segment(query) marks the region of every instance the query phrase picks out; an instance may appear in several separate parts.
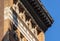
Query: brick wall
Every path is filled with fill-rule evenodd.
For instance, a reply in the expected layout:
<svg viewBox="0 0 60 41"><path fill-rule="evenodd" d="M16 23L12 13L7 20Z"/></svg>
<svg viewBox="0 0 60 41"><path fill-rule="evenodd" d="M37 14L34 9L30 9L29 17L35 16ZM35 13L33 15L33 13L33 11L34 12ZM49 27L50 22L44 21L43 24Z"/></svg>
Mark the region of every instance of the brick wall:
<svg viewBox="0 0 60 41"><path fill-rule="evenodd" d="M3 17L4 13L3 15L4 5L3 3L5 2L2 0L0 0L0 41L2 40L3 34L3 21L4 23L3 19L4 19Z"/></svg>

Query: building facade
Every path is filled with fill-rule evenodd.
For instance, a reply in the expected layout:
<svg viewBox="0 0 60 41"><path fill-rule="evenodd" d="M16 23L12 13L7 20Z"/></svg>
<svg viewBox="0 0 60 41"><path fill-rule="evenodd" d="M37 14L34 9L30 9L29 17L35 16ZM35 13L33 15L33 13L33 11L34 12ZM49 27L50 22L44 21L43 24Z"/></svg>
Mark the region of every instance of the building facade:
<svg viewBox="0 0 60 41"><path fill-rule="evenodd" d="M8 18L4 18L4 34L5 34L5 37L4 38L6 38L6 39L3 39L3 41L10 40L10 41L28 41L25 36L23 35L21 33L17 28L14 28L15 26L13 26L12 22ZM37 39L40 41L44 41L44 32L42 31L37 30L37 26L35 26L34 24L32 24L31 19L29 19L30 18L29 15L26 14L26 15L24 13L26 13L20 4L20 5L19 9L21 10L18 12L21 13L19 15L21 19L23 19L23 21L25 21L25 23L28 26L28 28L33 33L34 36L36 36ZM4 0L4 8L9 7L11 8L12 7L13 8L14 5L17 5L13 3L14 0ZM8 13L6 13L6 14L4 13L6 15L5 17L8 16ZM7 37L6 34L8 34ZM28 18L26 19L27 16ZM34 25L33 27L32 25ZM18 11L18 10L17 10ZM12 25L12 26L11 25ZM12 26L13 26L13 27ZM8 29L7 29L8 28ZM16 30L15 29L16 29ZM9 34L8 33L9 33ZM8 38L7 38L8 37Z"/></svg>
<svg viewBox="0 0 60 41"><path fill-rule="evenodd" d="M41 20L38 18L38 16L34 16L34 17L29 14L32 12L32 15L35 10L33 8L32 11L29 12L30 8L26 6L25 8L24 5L22 5L22 1L24 3L24 1L23 0L4 0L4 37L3 37L2 41L45 41L45 36L44 33L46 31L47 28L46 27L50 26L51 23L52 23L52 19L50 19L50 20L48 19L49 17L48 18L46 17L46 15L44 16L42 14L41 19L44 22L44 24L46 24L44 25L45 27L44 29L43 26L41 24L43 24L40 21L37 20ZM36 6L34 5L35 4L34 2L37 1L39 3L39 0L36 0L34 1L32 0L32 1L28 1L28 2L33 2L33 3L31 3L32 5L35 6L34 8L36 9ZM26 8L29 8L28 10ZM28 3L25 1L26 3ZM38 11L40 11L37 9ZM44 18L43 20L42 18ZM45 18L46 20L44 20ZM24 4L27 5L27 4ZM28 5L29 6L29 4ZM41 4L41 3L40 3ZM31 8L32 8L32 7ZM32 11L33 11L33 12ZM36 11L37 12L37 11ZM46 13L46 12L45 12ZM48 15L47 16L48 16ZM43 16L43 17L42 16ZM37 18L36 18L37 17ZM35 18L35 19L34 18ZM38 19L37 19L38 18ZM46 19L47 18L47 19ZM48 19L48 20L47 20ZM49 21L48 20L49 20ZM51 22L50 22L51 21ZM37 23L36 23L37 22ZM38 23L39 22L39 23ZM40 24L40 25L39 24ZM46 26L45 25L46 25Z"/></svg>

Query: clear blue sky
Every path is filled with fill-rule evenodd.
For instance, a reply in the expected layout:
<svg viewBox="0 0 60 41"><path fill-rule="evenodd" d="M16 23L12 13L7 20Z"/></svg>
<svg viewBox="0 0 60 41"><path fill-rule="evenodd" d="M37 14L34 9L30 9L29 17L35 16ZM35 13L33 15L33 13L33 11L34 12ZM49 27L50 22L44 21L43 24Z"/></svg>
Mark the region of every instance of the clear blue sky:
<svg viewBox="0 0 60 41"><path fill-rule="evenodd" d="M52 17L53 17L54 21L54 22L51 28L49 28L45 34L46 39L44 40L47 41L60 41L60 0L41 0L44 5Z"/></svg>

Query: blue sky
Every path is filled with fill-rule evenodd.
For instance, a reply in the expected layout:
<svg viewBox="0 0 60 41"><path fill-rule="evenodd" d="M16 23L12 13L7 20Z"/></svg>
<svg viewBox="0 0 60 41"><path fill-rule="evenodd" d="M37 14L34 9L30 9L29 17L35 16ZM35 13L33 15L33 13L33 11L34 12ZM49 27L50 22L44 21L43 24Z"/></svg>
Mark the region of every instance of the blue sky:
<svg viewBox="0 0 60 41"><path fill-rule="evenodd" d="M45 34L45 41L60 41L60 0L41 0L44 5L52 17L53 17L54 21L53 25L51 26L52 27L48 29Z"/></svg>

